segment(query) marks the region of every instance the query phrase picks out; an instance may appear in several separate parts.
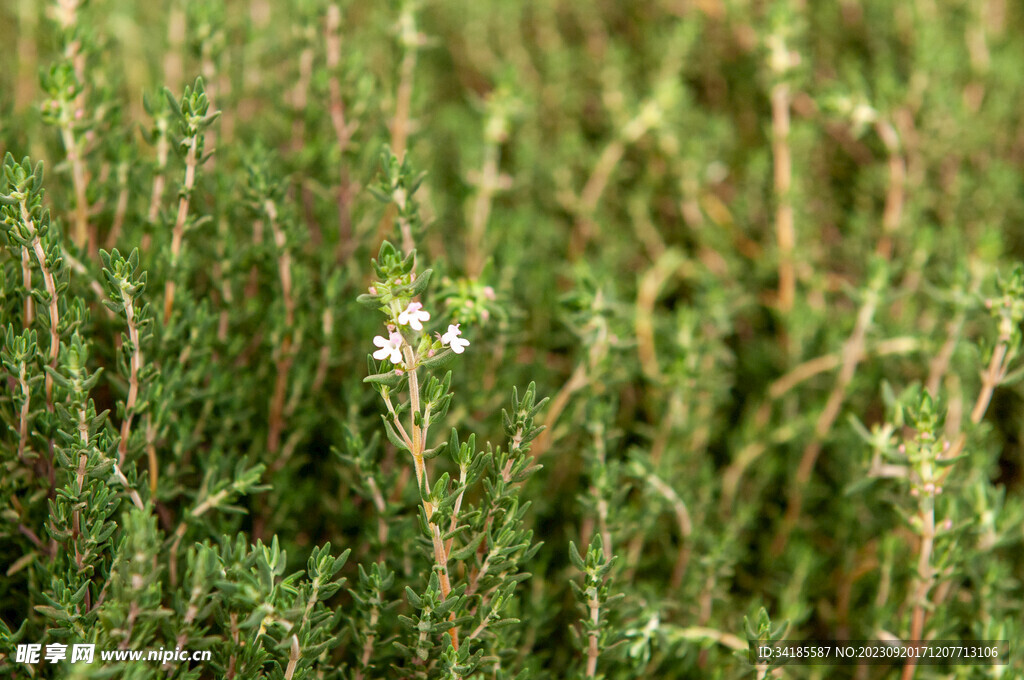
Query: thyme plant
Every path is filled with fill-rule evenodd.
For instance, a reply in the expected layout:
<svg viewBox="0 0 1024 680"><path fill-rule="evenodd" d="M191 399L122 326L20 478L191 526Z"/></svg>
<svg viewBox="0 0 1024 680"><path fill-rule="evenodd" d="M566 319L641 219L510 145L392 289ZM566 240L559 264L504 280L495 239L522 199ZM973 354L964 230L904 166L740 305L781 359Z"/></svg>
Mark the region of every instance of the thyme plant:
<svg viewBox="0 0 1024 680"><path fill-rule="evenodd" d="M0 440L0 676L42 678L502 679L607 678L1009 678L1022 676L1024 502L1020 377L1024 301L1021 101L1024 9L1003 0L640 2L451 2L11 0L0 10ZM948 643L999 652L977 664L907 658L886 663L818 666L758 655L757 649L869 639L887 647Z"/></svg>

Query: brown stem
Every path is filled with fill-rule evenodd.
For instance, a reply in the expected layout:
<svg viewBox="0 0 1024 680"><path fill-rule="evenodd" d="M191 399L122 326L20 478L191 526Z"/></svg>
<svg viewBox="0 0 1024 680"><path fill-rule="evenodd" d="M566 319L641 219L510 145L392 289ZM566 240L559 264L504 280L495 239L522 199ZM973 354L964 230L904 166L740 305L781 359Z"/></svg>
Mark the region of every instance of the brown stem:
<svg viewBox="0 0 1024 680"><path fill-rule="evenodd" d="M341 14L339 6L335 3L331 3L327 10L325 30L325 39L327 70L330 75L328 83L331 122L335 132L339 150L339 179L338 194L339 236L338 251L339 261L345 262L356 246L352 238L352 228L349 208L352 192L352 188L345 156L356 126L347 122L344 102L338 73L341 61L341 45L340 32Z"/></svg>
<svg viewBox="0 0 1024 680"><path fill-rule="evenodd" d="M402 159L406 151L409 129L409 123L414 76L417 57L417 45L411 43L406 45L400 68L400 80L396 95L395 114L391 126L392 137L391 142L392 151L398 159ZM412 22L410 10L409 15ZM412 27L413 32L416 27Z"/></svg>
<svg viewBox="0 0 1024 680"><path fill-rule="evenodd" d="M157 494L159 471L157 455L155 443L155 426L152 413L148 412L145 415L145 442L147 455L149 475L149 482L151 497L155 498Z"/></svg>
<svg viewBox="0 0 1024 680"><path fill-rule="evenodd" d="M298 343L294 342L291 333L295 326L295 305L291 265L291 254L287 247L285 234L279 223L276 204L268 199L264 206L278 251L278 268L285 310L284 336L278 351L275 384L271 399L269 411L267 445L268 453L277 453L280 443L280 437L284 427L283 411L290 370L298 348Z"/></svg>
<svg viewBox="0 0 1024 680"><path fill-rule="evenodd" d="M878 244L877 251L883 258L890 259L892 252L892 244L891 235L898 227L901 221L903 206L905 200L906 168L906 162L900 152L899 136L892 124L886 120L880 118L876 123L875 128L888 153L889 180L882 220L883 234Z"/></svg>
<svg viewBox="0 0 1024 680"><path fill-rule="evenodd" d="M796 240L791 192L792 176L791 150L789 145L791 97L789 87L786 83L778 83L771 88L773 171L774 187L776 201L775 227L777 244L779 249L779 309L785 313L791 310L795 299L795 273L793 256Z"/></svg>
<svg viewBox="0 0 1024 680"><path fill-rule="evenodd" d="M182 53L186 35L186 17L185 12L180 2L173 2L168 21L168 47L164 54L163 71L163 79L165 86L175 93L179 90L183 81L183 60Z"/></svg>

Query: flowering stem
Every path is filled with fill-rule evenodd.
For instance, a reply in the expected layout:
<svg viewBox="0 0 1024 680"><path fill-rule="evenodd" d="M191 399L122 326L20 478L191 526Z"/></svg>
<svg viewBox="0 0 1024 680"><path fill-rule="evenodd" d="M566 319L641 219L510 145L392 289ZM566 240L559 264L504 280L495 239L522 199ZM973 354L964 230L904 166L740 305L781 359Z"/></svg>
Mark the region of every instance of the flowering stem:
<svg viewBox="0 0 1024 680"><path fill-rule="evenodd" d="M403 352L409 381L411 430L412 434L411 447L421 498L430 492L428 474L423 456L423 442L421 430L417 422L417 416L420 412L420 394L415 355L412 348L407 342L403 342ZM437 566L442 599L447 599L451 591L451 587L448 566L448 551L445 547L439 527L433 519L435 507L431 501L422 500L423 505L431 537L435 562ZM459 647L459 637L457 628L453 627L448 630L453 648L457 651ZM454 611L449 618L455 619Z"/></svg>

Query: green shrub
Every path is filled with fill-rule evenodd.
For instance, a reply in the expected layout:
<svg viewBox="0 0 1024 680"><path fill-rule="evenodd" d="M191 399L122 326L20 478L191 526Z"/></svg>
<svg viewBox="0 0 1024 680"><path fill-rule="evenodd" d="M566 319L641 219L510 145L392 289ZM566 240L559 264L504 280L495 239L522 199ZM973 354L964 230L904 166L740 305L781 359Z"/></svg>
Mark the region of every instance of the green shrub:
<svg viewBox="0 0 1024 680"><path fill-rule="evenodd" d="M1024 217L1021 7L1003 0L865 0L861 2L427 2L14 0L0 7L0 153L0 381L0 671L5 677L342 678L509 678L1020 677L1024 656L1015 644L999 648L1006 665L799 666L753 662L748 646L802 640L1019 641L1024 611L1021 349L1024 314ZM107 661L100 651L209 651L205 660ZM25 661L30 644L68 651L64 659ZM71 659L75 644L95 644L94 663Z"/></svg>

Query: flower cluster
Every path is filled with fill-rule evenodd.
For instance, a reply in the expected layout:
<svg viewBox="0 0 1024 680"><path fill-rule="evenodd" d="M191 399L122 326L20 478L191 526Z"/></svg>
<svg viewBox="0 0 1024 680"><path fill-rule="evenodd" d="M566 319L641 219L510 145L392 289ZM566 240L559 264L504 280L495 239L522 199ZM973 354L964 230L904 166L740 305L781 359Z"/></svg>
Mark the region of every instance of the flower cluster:
<svg viewBox="0 0 1024 680"><path fill-rule="evenodd" d="M398 326L408 326L419 333L424 330L423 322L429 321L431 317L420 302L409 302L405 308L396 315L397 326L393 323L388 324L388 336L377 335L373 339L373 343L378 349L372 354L373 358L379 361L386 359L397 367L410 368L403 365L403 355L402 348L407 338L398 330ZM446 334L436 334L436 340L431 342L424 350L427 356L433 356L438 349L449 348L456 354L462 354L471 342L461 336L460 323L448 325Z"/></svg>

